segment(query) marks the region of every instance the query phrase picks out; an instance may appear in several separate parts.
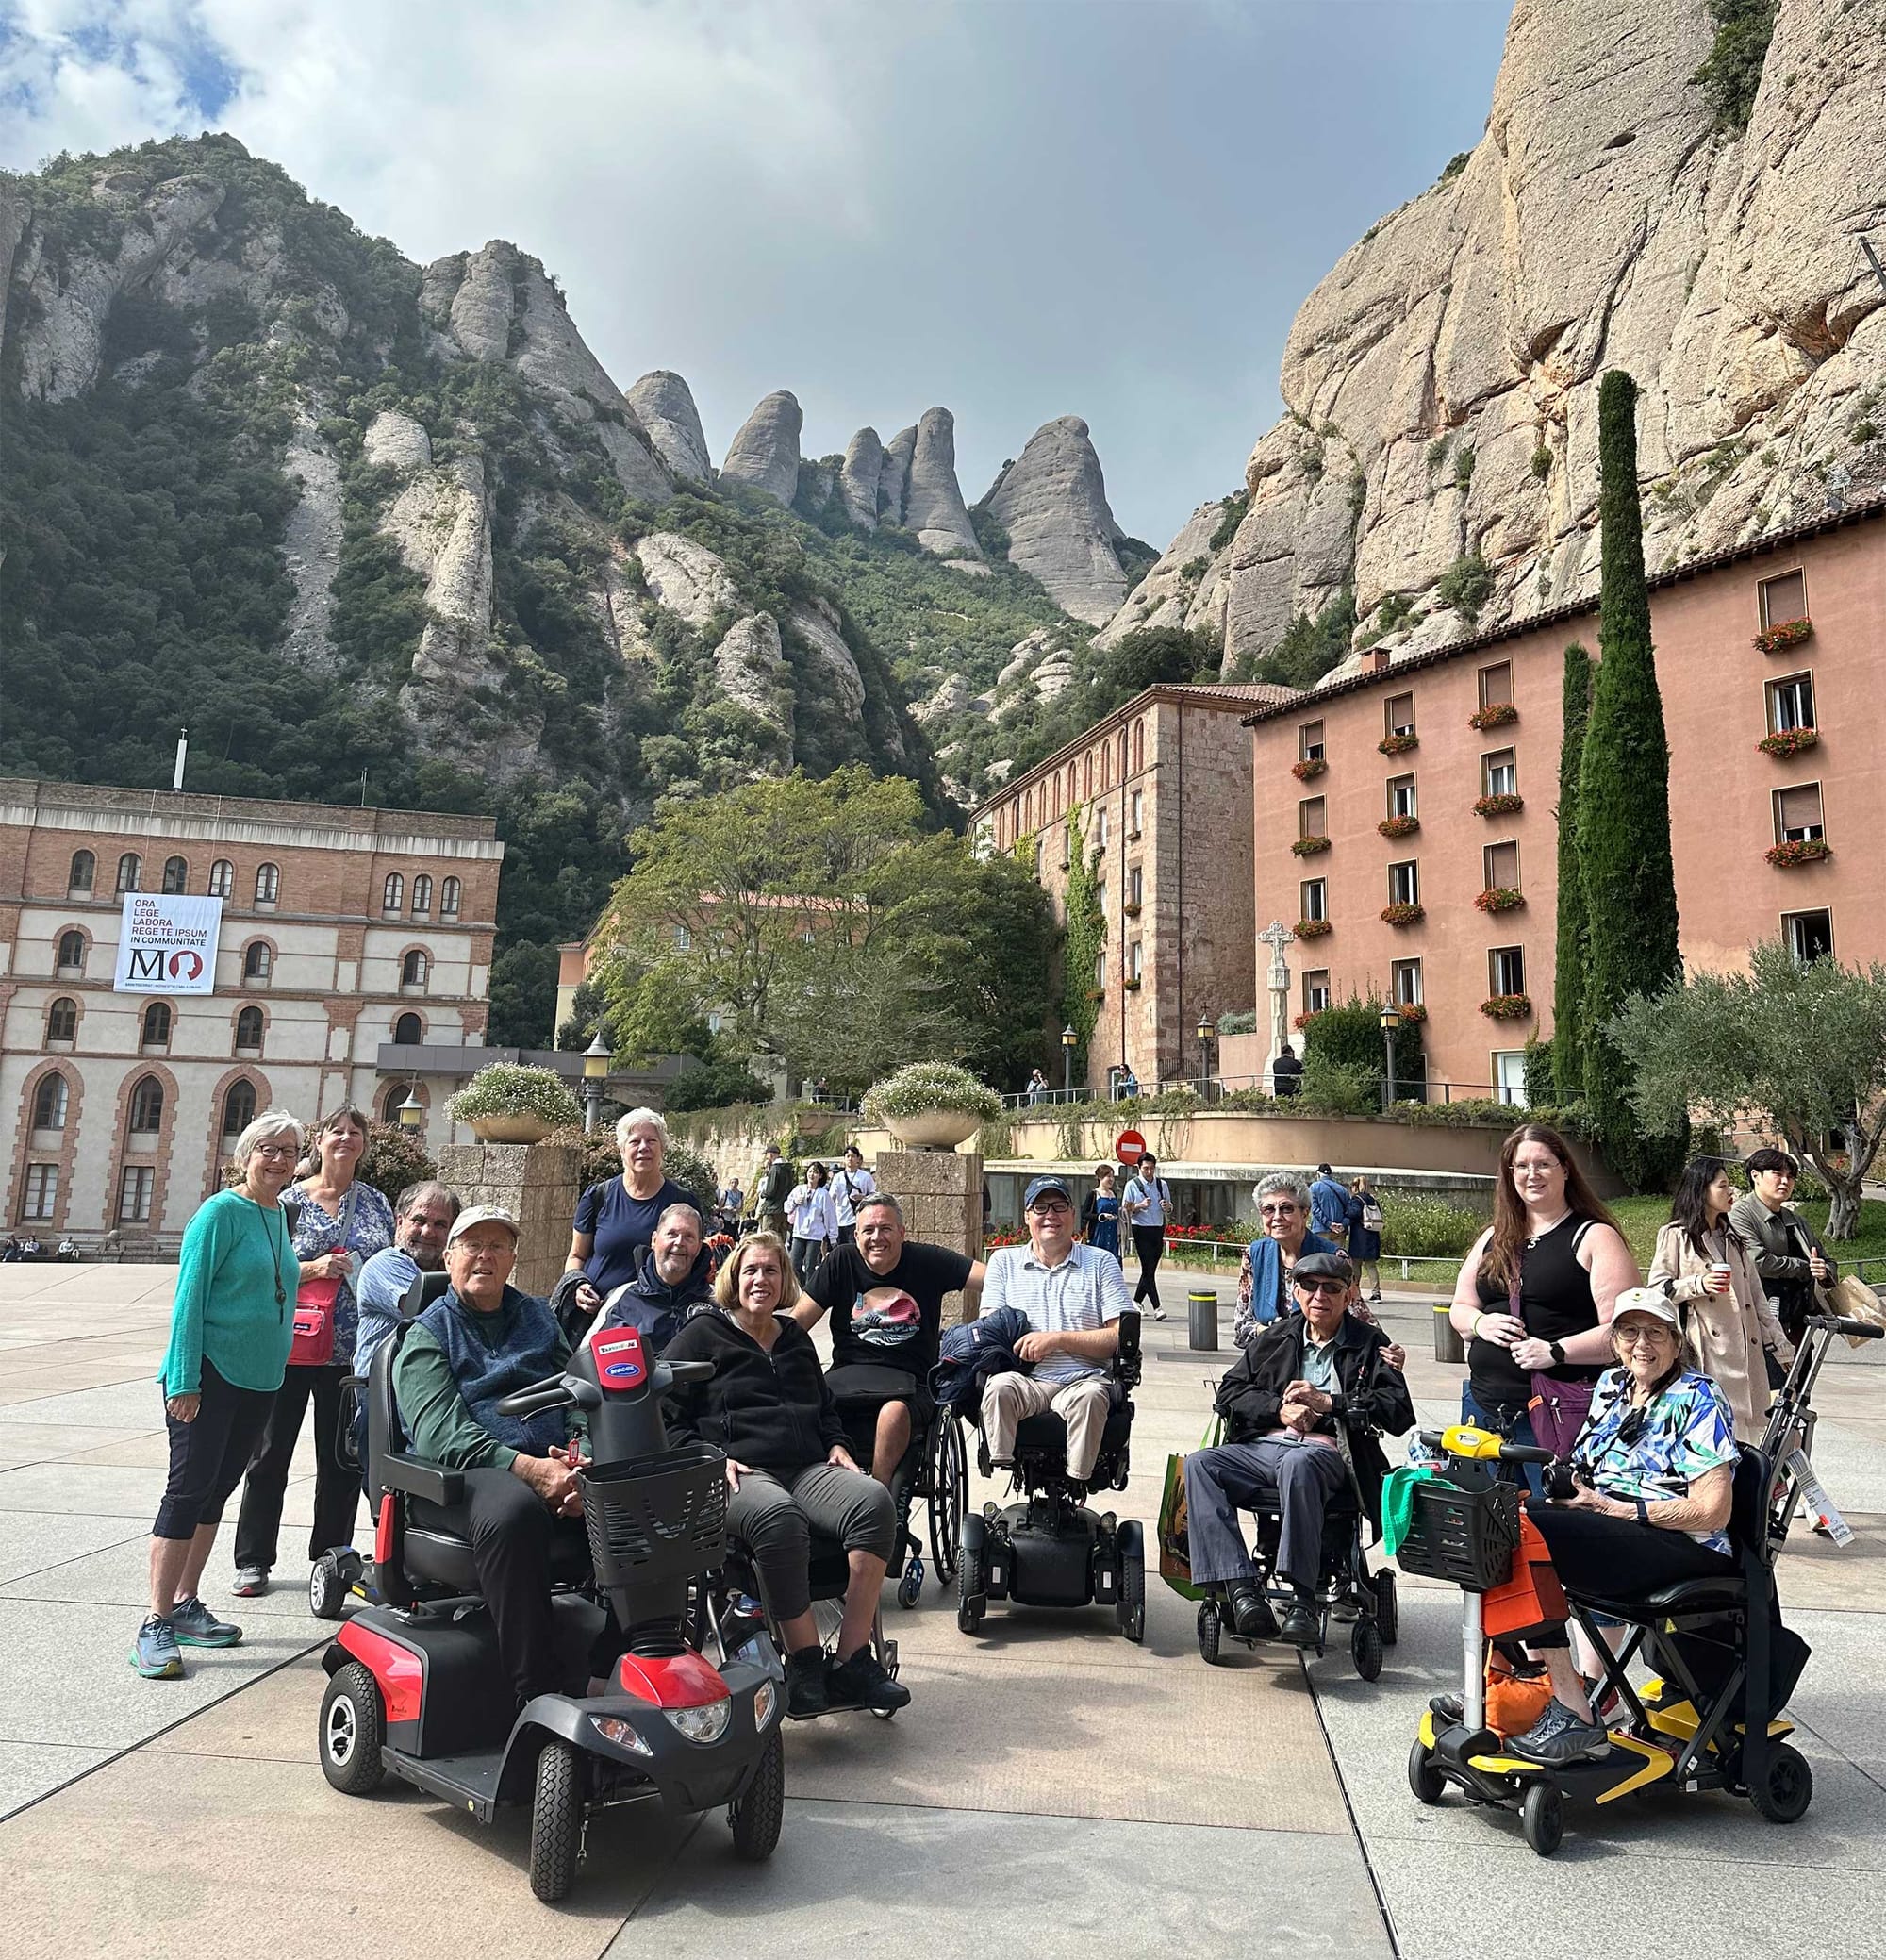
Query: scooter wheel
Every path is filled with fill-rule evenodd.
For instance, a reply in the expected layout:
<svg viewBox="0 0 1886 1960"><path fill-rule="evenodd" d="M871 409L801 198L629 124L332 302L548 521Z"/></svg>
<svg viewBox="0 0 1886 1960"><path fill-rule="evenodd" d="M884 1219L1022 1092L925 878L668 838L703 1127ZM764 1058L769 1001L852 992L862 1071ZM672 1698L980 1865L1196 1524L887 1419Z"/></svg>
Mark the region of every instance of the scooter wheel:
<svg viewBox="0 0 1886 1960"><path fill-rule="evenodd" d="M1378 1626L1372 1619L1365 1616L1356 1620L1352 1628L1350 1641L1352 1662L1359 1678L1365 1682L1373 1682L1379 1677L1383 1662L1383 1638Z"/></svg>
<svg viewBox="0 0 1886 1960"><path fill-rule="evenodd" d="M1117 1604L1117 1620L1120 1632L1133 1645L1144 1644L1146 1613L1143 1539L1136 1524L1131 1520L1120 1528L1118 1538L1118 1591Z"/></svg>
<svg viewBox="0 0 1886 1960"><path fill-rule="evenodd" d="M310 1570L308 1587L309 1610L315 1618L330 1621L341 1619L350 1586L332 1552L323 1553Z"/></svg>
<svg viewBox="0 0 1886 1960"><path fill-rule="evenodd" d="M1424 1805L1434 1805L1440 1802L1445 1787L1445 1779L1434 1766L1428 1747L1417 1737L1412 1747L1408 1762L1408 1781L1414 1796Z"/></svg>
<svg viewBox="0 0 1886 1960"><path fill-rule="evenodd" d="M777 1844L783 1822L786 1782L784 1750L778 1728L768 1738L753 1775L745 1791L727 1807L735 1854L747 1862L761 1862L771 1855Z"/></svg>
<svg viewBox="0 0 1886 1960"><path fill-rule="evenodd" d="M921 1596L922 1573L920 1566L906 1573L900 1579L896 1595L900 1606L906 1609L916 1608Z"/></svg>
<svg viewBox="0 0 1886 1960"><path fill-rule="evenodd" d="M1540 1857L1550 1856L1558 1850L1563 1835L1563 1806L1562 1795L1556 1785L1546 1781L1535 1781L1528 1787L1521 1807L1521 1825L1527 1843Z"/></svg>
<svg viewBox="0 0 1886 1960"><path fill-rule="evenodd" d="M574 1883L584 1810L583 1769L581 1758L570 1745L557 1739L546 1741L538 1760L532 1814L529 1868L531 1888L537 1899L554 1903L566 1896Z"/></svg>
<svg viewBox="0 0 1886 1960"><path fill-rule="evenodd" d="M1197 1640L1201 1658L1209 1665L1216 1665L1219 1662L1222 1629L1216 1607L1211 1600L1204 1600L1199 1604L1197 1620Z"/></svg>
<svg viewBox="0 0 1886 1960"><path fill-rule="evenodd" d="M1384 1648L1396 1646L1398 1634L1398 1606L1394 1571L1385 1570L1375 1574L1372 1581L1376 1601L1376 1620Z"/></svg>
<svg viewBox="0 0 1886 1960"><path fill-rule="evenodd" d="M365 1796L377 1788L383 1779L382 1744L384 1730L383 1705L377 1681L364 1665L355 1660L340 1668L328 1683L320 1713L319 1742L322 1768L330 1786L345 1795Z"/></svg>
<svg viewBox="0 0 1886 1960"><path fill-rule="evenodd" d="M1813 1787L1812 1770L1806 1759L1791 1745L1783 1742L1771 1745L1764 1784L1750 1790L1750 1799L1759 1814L1770 1822L1785 1824L1799 1820L1811 1804Z"/></svg>

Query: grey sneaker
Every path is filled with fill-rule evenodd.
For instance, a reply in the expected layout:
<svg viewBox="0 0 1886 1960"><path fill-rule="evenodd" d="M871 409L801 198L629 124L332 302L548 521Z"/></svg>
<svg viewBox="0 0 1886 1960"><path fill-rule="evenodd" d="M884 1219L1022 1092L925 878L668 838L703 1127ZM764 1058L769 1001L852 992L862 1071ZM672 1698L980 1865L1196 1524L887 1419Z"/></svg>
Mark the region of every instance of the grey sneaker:
<svg viewBox="0 0 1886 1960"><path fill-rule="evenodd" d="M1556 1766L1602 1755L1609 1747L1609 1732L1602 1724L1582 1720L1554 1698L1530 1730L1509 1740L1513 1752L1542 1764Z"/></svg>
<svg viewBox="0 0 1886 1960"><path fill-rule="evenodd" d="M270 1569L251 1567L239 1567L229 1591L236 1597L254 1597L263 1595L270 1589Z"/></svg>
<svg viewBox="0 0 1886 1960"><path fill-rule="evenodd" d="M172 1621L155 1614L147 1617L139 1629L129 1654L129 1663L145 1679L179 1679L186 1671Z"/></svg>
<svg viewBox="0 0 1886 1960"><path fill-rule="evenodd" d="M176 1602L171 1617L171 1624L178 1643L212 1648L233 1647L240 1642L243 1630L238 1625L218 1620L198 1596Z"/></svg>

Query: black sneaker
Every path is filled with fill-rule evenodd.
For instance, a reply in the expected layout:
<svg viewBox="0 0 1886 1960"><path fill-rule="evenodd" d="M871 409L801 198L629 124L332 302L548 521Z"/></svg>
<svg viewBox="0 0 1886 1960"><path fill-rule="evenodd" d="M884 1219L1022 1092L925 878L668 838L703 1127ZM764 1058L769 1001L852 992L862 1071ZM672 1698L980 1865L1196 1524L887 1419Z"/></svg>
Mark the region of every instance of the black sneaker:
<svg viewBox="0 0 1886 1960"><path fill-rule="evenodd" d="M1268 1602L1254 1584L1235 1583L1227 1587L1227 1603L1231 1614L1233 1631L1238 1636L1249 1639L1269 1639L1277 1637L1278 1626Z"/></svg>
<svg viewBox="0 0 1886 1960"><path fill-rule="evenodd" d="M1319 1637L1318 1615L1313 1606L1299 1601L1292 1604L1285 1613L1280 1627L1280 1636L1284 1642L1300 1647L1315 1647Z"/></svg>
<svg viewBox="0 0 1886 1960"><path fill-rule="evenodd" d="M848 1660L833 1662L826 1676L826 1693L830 1703L864 1707L888 1713L903 1708L911 1699L909 1690L894 1680L881 1664L869 1645L861 1646Z"/></svg>
<svg viewBox="0 0 1886 1960"><path fill-rule="evenodd" d="M831 1705L827 1688L826 1659L822 1649L815 1646L788 1653L786 1660L787 1714L793 1719L806 1719L825 1713Z"/></svg>

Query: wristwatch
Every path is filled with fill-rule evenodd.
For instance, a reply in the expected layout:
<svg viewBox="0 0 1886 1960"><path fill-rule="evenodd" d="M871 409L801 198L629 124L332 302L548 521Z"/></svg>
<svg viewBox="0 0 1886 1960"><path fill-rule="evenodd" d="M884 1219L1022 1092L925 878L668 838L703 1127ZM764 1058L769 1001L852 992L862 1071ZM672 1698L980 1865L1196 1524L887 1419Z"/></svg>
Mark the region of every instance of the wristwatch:
<svg viewBox="0 0 1886 1960"><path fill-rule="evenodd" d="M1563 1346L1555 1340L1547 1343L1553 1366L1562 1368L1567 1362Z"/></svg>
<svg viewBox="0 0 1886 1960"><path fill-rule="evenodd" d="M1647 1526L1650 1522L1647 1513L1646 1500L1640 1495L1634 1499L1637 1521Z"/></svg>

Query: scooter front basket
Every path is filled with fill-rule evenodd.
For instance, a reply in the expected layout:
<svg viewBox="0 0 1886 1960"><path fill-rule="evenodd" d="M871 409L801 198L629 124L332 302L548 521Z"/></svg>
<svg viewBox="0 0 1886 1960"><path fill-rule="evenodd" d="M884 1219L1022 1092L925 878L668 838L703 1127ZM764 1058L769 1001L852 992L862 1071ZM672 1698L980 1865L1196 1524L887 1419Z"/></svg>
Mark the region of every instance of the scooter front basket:
<svg viewBox="0 0 1886 1960"><path fill-rule="evenodd" d="M1506 1582L1519 1540L1520 1487L1507 1482L1490 1482L1481 1488L1466 1488L1438 1477L1414 1484L1409 1530L1395 1557L1404 1572L1447 1580L1471 1591L1484 1592Z"/></svg>
<svg viewBox="0 0 1886 1960"><path fill-rule="evenodd" d="M724 1453L707 1445L687 1445L652 1456L592 1467L578 1476L597 1584L604 1588L647 1587L690 1577L721 1564L726 1541L727 1489Z"/></svg>

